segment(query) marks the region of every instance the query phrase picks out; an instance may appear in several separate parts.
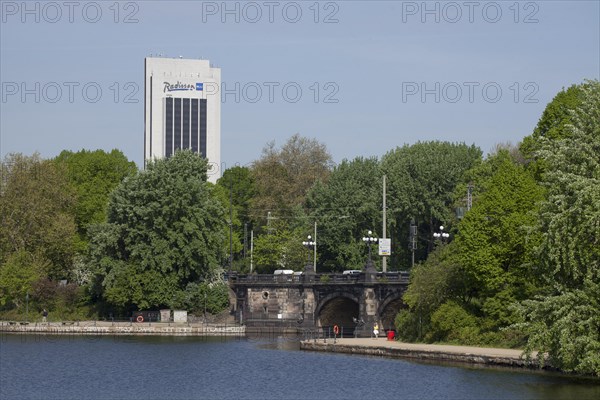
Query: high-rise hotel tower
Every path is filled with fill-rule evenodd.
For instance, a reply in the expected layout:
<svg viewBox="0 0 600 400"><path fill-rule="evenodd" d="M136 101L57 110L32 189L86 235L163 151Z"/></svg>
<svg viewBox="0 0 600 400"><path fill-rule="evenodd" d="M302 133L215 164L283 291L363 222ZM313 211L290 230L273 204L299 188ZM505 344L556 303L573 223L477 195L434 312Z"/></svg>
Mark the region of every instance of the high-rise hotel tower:
<svg viewBox="0 0 600 400"><path fill-rule="evenodd" d="M145 156L144 161L171 156L176 150L189 149L207 158L209 163L208 180L214 183L220 176L220 89L221 82L220 69L211 67L208 60L154 57L147 57L145 61L145 128L144 138Z"/></svg>

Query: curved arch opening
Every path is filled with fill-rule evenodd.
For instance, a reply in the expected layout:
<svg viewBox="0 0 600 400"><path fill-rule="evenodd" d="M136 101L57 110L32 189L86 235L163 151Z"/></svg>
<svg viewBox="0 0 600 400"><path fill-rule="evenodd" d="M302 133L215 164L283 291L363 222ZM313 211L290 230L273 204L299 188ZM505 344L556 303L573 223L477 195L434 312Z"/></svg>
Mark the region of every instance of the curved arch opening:
<svg viewBox="0 0 600 400"><path fill-rule="evenodd" d="M382 324L382 328L385 330L395 329L394 321L396 316L399 311L407 307L403 301L401 297L388 302L383 308L380 313L380 316Z"/></svg>
<svg viewBox="0 0 600 400"><path fill-rule="evenodd" d="M322 307L318 316L318 326L325 328L337 325L346 332L346 336L349 332L353 332L356 324L353 319L359 316L359 303L347 297L340 296L327 301Z"/></svg>

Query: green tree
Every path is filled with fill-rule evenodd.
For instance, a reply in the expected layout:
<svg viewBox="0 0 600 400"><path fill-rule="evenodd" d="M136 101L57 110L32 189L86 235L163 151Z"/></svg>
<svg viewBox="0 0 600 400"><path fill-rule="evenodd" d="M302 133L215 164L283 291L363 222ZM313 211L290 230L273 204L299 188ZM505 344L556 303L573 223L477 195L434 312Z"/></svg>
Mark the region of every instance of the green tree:
<svg viewBox="0 0 600 400"><path fill-rule="evenodd" d="M479 339L479 320L466 310L460 305L452 301L447 301L438 308L431 316L431 329L427 336L427 341L447 341L456 343L473 345L478 343Z"/></svg>
<svg viewBox="0 0 600 400"><path fill-rule="evenodd" d="M529 251L539 240L532 227L535 223L535 212L544 194L543 190L524 167L515 163L508 152L503 150L484 162L491 165L492 175L479 183L481 192L470 211L459 224L456 238L459 261L473 284L473 289L478 297L487 298L507 288L520 299L526 298L531 292L530 283L532 279L531 264L532 260L528 258Z"/></svg>
<svg viewBox="0 0 600 400"><path fill-rule="evenodd" d="M521 164L516 163L508 149L501 149L466 174L469 179L474 179L479 192L472 208L458 224L454 241L447 245L442 245L429 255L426 262L415 268L411 274L411 283L404 297L409 309L418 319L405 316L399 321L404 324L420 322L417 339L461 341L466 344L490 342L502 342L508 336L503 334L489 335L518 321L520 316L510 306L517 301L525 299L534 294L533 263L529 251L540 239L531 228L535 223L535 212L543 196L543 190ZM440 323L446 310L441 307L449 301L458 306L473 319L477 319L477 329L460 323L456 323L456 331L434 325L434 315ZM412 328L403 325L402 330L410 332Z"/></svg>
<svg viewBox="0 0 600 400"><path fill-rule="evenodd" d="M306 240L305 230L297 225L291 224L285 221L276 220L264 233L255 239L253 257L257 273L270 274L277 269L290 269L298 271L303 270L307 262L307 250L302 245L302 241Z"/></svg>
<svg viewBox="0 0 600 400"><path fill-rule="evenodd" d="M397 148L387 153L381 161L381 172L387 175L388 209L388 218L390 230L394 232L402 232L401 237L395 241L393 252L401 256L401 265L408 267L410 258L408 251L408 235L411 218L414 218L418 226L419 245L416 254L416 260L423 260L434 247L430 239L439 226L447 224L454 219L452 204L452 195L457 184L463 181L466 172L481 162L481 150L473 145L457 144L446 142L432 141L418 143Z"/></svg>
<svg viewBox="0 0 600 400"><path fill-rule="evenodd" d="M4 262L11 254L23 251L46 266L43 273L53 279L64 279L70 277L75 251L74 245L76 230L74 218L75 195L61 168L46 160L42 160L38 154L29 157L21 154L10 154L5 159L2 166L0 185L0 263Z"/></svg>
<svg viewBox="0 0 600 400"><path fill-rule="evenodd" d="M217 314L225 309L229 306L229 287L227 283L221 280L208 282L208 281L198 283L192 282L187 285L185 293L185 300L181 303L186 309L193 312L197 315L204 314L204 311L213 315Z"/></svg>
<svg viewBox="0 0 600 400"><path fill-rule="evenodd" d="M11 254L0 266L0 308L9 309L14 307L19 308L24 304L28 293L33 293L32 288L34 283L43 278L46 267L45 262L36 258L30 253L20 250Z"/></svg>
<svg viewBox="0 0 600 400"><path fill-rule="evenodd" d="M203 280L218 268L220 250L224 241L224 232L227 220L221 203L213 194L213 186L207 183L207 161L189 151L181 151L169 158L148 163L146 170L123 181L112 194L108 209L108 223L95 226L91 231L90 253L93 265L98 269L95 288L111 304L127 309L134 307L141 309L150 307L173 306L180 301L188 283Z"/></svg>
<svg viewBox="0 0 600 400"><path fill-rule="evenodd" d="M252 207L255 220L263 225L268 211L276 212L279 214L291 212L293 208L303 205L307 191L317 182L326 180L333 166L332 159L325 145L314 139L309 139L295 134L279 149L275 147L275 142L269 143L263 150L262 156L252 164L251 170L256 189L256 193L252 201Z"/></svg>
<svg viewBox="0 0 600 400"><path fill-rule="evenodd" d="M447 301L451 300L464 305L470 301L472 294L471 289L463 270L456 260L456 243L452 242L447 245L440 245L430 254L426 261L415 266L411 271L409 286L403 298L409 309L401 312L402 316L396 319L396 326L399 332L405 332L403 339L408 340L424 340L427 336L430 341L432 337L430 333L432 316L441 305Z"/></svg>
<svg viewBox="0 0 600 400"><path fill-rule="evenodd" d="M585 279L599 280L600 276L600 227L597 222L600 218L600 117L600 83L594 80L583 87L584 99L582 105L572 115L573 124L568 126L571 135L559 141L545 140L539 153L548 163L548 169L544 177L544 183L548 188L548 200L542 204L538 229L545 234L536 254L541 264L540 276L547 278L547 282L559 289L580 287Z"/></svg>
<svg viewBox="0 0 600 400"><path fill-rule="evenodd" d="M520 149L524 156L529 162L528 169L532 171L537 180L540 180L542 175L546 168L546 162L540 157L538 153L542 146L542 142L546 140L555 141L559 141L570 135L570 130L566 127L571 124L571 120L572 110L576 109L581 103L583 95L582 89L582 85L572 85L570 88L561 90L546 107L532 134L524 138L520 146Z"/></svg>
<svg viewBox="0 0 600 400"><path fill-rule="evenodd" d="M223 176L217 181L217 185L220 189L220 196L227 199L225 207L227 213L229 213L229 202L231 201L233 208L232 212L233 216L234 258L238 260L238 268L244 269L248 265L243 265L246 260L239 262L241 258L243 249L247 251L248 237L244 237L244 234L248 235L252 227L251 202L256 192L254 181L252 177L250 169L246 167L236 166L224 171ZM229 246L227 243L227 249L226 253L229 254ZM243 244L246 244L246 248L244 249ZM226 236L229 237L229 231Z"/></svg>
<svg viewBox="0 0 600 400"><path fill-rule="evenodd" d="M318 222L317 250L322 262L318 265L319 270L329 270L360 269L365 265L367 248L361 240L368 230L376 230L381 224L381 213L378 201L381 190L381 172L377 158L366 158L358 157L350 161L344 160L334 168L326 183L318 182L308 194L306 203L311 217Z"/></svg>
<svg viewBox="0 0 600 400"><path fill-rule="evenodd" d="M77 196L77 201L75 207L75 218L79 235L81 240L80 249L85 246L88 225L106 222L106 212L110 193L127 177L133 175L138 171L134 162L128 160L121 151L114 149L110 153L100 150L91 151L83 150L76 152L64 150L53 160L57 163L64 165L70 182L74 186Z"/></svg>
<svg viewBox="0 0 600 400"><path fill-rule="evenodd" d="M525 323L514 325L529 335L525 353L530 357L533 350L538 352L537 360L542 367L545 363L544 354L548 354L551 365L564 371L571 371L584 374L592 374L600 376L600 284L591 280L586 279L580 288L562 291L555 295L541 296L535 299L524 301L519 310Z"/></svg>
<svg viewBox="0 0 600 400"><path fill-rule="evenodd" d="M526 320L522 327L529 335L528 350L548 351L554 366L567 370L600 375L600 323L598 319L600 312L598 283L600 279L600 190L600 81L587 81L581 88L583 95L582 103L571 115L571 125L567 125L568 135L561 140L543 139L537 156L546 160L547 169L543 177L548 190L548 199L542 203L536 228L542 233L542 239L534 254L538 261L537 275L546 292L534 300L523 303L522 314Z"/></svg>
<svg viewBox="0 0 600 400"><path fill-rule="evenodd" d="M214 197L220 201L226 216L226 223L223 234L224 240L221 249L221 258L223 266L228 266L230 253L230 249L234 255L242 251L242 246L240 238L242 237L243 233L240 228L241 226L237 207L230 207L230 200L233 198L229 190L218 184L211 188ZM230 232L231 234L231 250L230 247ZM230 230L230 223L232 229Z"/></svg>
<svg viewBox="0 0 600 400"><path fill-rule="evenodd" d="M235 166L224 171L222 177L217 181L217 185L223 188L229 195L231 190L233 202L232 203L240 219L244 222L250 222L250 210L251 202L256 193L256 189L251 170L249 168L240 166Z"/></svg>

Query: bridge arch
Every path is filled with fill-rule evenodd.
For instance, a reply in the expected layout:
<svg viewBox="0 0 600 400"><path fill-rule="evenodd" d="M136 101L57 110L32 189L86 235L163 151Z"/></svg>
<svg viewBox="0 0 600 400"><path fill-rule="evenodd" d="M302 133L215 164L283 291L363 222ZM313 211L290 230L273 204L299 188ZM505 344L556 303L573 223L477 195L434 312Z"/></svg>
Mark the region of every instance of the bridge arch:
<svg viewBox="0 0 600 400"><path fill-rule="evenodd" d="M395 329L394 321L396 316L399 311L407 307L402 298L404 293L403 292L399 293L394 293L387 296L384 300L380 302L380 305L378 309L378 314L380 318L382 324L382 328L386 330L391 329Z"/></svg>
<svg viewBox="0 0 600 400"><path fill-rule="evenodd" d="M354 329L355 325L353 318L359 317L360 308L359 305L359 298L349 293L332 293L320 300L315 312L315 325L321 327L337 325L349 329Z"/></svg>

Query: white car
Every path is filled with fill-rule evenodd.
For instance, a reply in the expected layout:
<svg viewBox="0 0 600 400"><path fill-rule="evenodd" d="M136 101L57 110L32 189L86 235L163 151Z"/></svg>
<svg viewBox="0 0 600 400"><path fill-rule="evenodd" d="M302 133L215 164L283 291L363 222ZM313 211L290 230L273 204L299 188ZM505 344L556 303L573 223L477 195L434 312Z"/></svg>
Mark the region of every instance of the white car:
<svg viewBox="0 0 600 400"><path fill-rule="evenodd" d="M274 275L290 275L294 274L294 271L292 270L275 270L274 273Z"/></svg>

